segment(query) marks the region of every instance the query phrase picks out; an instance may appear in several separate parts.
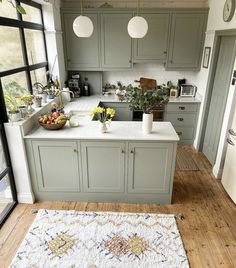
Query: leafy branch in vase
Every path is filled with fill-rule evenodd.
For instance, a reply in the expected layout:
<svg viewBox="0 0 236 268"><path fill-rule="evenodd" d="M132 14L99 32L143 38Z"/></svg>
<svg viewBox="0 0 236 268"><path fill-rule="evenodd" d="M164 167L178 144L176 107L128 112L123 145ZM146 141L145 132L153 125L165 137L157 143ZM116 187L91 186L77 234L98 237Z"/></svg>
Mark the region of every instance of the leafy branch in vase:
<svg viewBox="0 0 236 268"><path fill-rule="evenodd" d="M6 1L12 5L12 7L16 9L18 13L20 13L22 15L26 14L26 12L24 8L19 4L18 4L13 0L4 0L5 1ZM3 0L1 0L0 1L2 4Z"/></svg>

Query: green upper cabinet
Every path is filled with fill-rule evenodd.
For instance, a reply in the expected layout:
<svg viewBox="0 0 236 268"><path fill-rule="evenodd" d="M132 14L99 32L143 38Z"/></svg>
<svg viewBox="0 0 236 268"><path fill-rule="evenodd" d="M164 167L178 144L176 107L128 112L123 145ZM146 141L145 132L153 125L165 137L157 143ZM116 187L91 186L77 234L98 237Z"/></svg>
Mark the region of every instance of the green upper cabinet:
<svg viewBox="0 0 236 268"><path fill-rule="evenodd" d="M151 13L153 14L146 13L142 13L142 16L147 20L148 24L148 31L145 37L141 39L134 39L133 54L133 59L134 63L143 62L160 62L158 61L164 62L166 58L167 51L170 16L168 13Z"/></svg>
<svg viewBox="0 0 236 268"><path fill-rule="evenodd" d="M74 19L78 16L78 13L74 14L65 13L63 17L64 21L64 42L66 58L67 70L81 70L98 69L100 65L99 60L99 41L98 18L98 14L91 14L85 13L92 21L94 26L94 31L91 37L87 38L78 38L73 31L73 23Z"/></svg>
<svg viewBox="0 0 236 268"><path fill-rule="evenodd" d="M132 41L129 35L127 30L127 26L129 21L132 17L132 13L110 13L106 14L102 14L101 17L101 65L104 69L108 68L121 69L132 68Z"/></svg>
<svg viewBox="0 0 236 268"><path fill-rule="evenodd" d="M168 54L168 58L166 64L166 69L169 70L181 70L188 69L196 70L200 69L202 51L204 42L204 35L206 23L206 13L176 13L172 15L171 28L169 47Z"/></svg>

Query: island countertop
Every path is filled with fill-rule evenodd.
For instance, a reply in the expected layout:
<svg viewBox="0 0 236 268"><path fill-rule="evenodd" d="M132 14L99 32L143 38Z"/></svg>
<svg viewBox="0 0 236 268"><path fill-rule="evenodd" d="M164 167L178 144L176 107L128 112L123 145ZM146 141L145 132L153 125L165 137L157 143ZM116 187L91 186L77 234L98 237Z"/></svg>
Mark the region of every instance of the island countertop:
<svg viewBox="0 0 236 268"><path fill-rule="evenodd" d="M47 130L41 127L33 130L27 135L23 138L28 139L53 139L88 140L131 140L138 141L136 140L145 141L171 141L175 142L179 141L179 138L170 122L154 122L152 132L149 134L144 134L142 131L142 122L124 121L116 121L112 122L108 128L108 133L100 133L99 122L97 121L91 121L87 118L83 119L78 127L70 127L68 122L63 129L54 131Z"/></svg>

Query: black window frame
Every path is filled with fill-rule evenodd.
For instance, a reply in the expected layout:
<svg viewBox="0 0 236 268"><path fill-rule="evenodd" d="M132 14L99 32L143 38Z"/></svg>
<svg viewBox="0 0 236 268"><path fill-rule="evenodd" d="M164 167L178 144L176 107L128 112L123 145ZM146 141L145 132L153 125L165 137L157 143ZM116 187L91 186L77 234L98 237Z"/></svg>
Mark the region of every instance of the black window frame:
<svg viewBox="0 0 236 268"><path fill-rule="evenodd" d="M46 43L45 30L43 17L42 6L38 3L27 0L16 0L16 5L20 5L22 3L39 9L41 14L42 24L25 21L22 19L22 15L17 12L17 18L15 19L0 16L0 26L5 26L17 28L19 29L20 37L24 66L19 67L0 72L0 139L2 142L3 149L7 167L0 175L0 182L7 174L8 176L12 193L13 202L7 205L1 214L0 221L0 227L4 222L17 204L17 196L15 184L13 171L11 163L10 155L7 143L7 139L6 134L4 128L4 123L9 121L8 120L7 112L4 97L3 88L1 78L10 75L22 72L25 72L27 81L27 88L30 94L32 94L32 81L31 77L30 72L41 68L45 68L45 75L49 68L48 65L48 59ZM29 29L38 30L42 31L43 35L44 46L45 52L46 61L35 64L29 64L25 36L24 29ZM8 8L13 8L12 6Z"/></svg>
<svg viewBox="0 0 236 268"><path fill-rule="evenodd" d="M25 72L26 74L27 88L30 94L32 94L32 81L31 77L30 72L41 68L45 68L46 73L49 69L48 62L48 58L46 42L44 22L43 14L41 5L35 2L28 0L16 0L16 5L20 5L22 3L39 9L41 14L42 24L26 21L24 21L22 15L16 11L17 13L17 19L14 19L0 16L0 26L6 26L15 28L19 28L20 37L24 66L19 67L0 72L0 91L3 91L3 87L2 85L1 78L10 75L15 74L21 72ZM43 32L43 36L44 46L46 61L35 64L29 64L24 29L38 30ZM5 105L0 107L0 113L1 121L8 122L4 99L0 101ZM0 97L4 96L0 93Z"/></svg>

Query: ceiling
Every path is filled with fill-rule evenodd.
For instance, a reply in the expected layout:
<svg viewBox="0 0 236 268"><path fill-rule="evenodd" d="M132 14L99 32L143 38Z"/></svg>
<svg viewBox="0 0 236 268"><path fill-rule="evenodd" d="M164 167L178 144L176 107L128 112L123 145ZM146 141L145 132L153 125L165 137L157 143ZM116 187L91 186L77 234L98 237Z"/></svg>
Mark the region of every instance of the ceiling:
<svg viewBox="0 0 236 268"><path fill-rule="evenodd" d="M140 6L145 8L156 7L166 7L171 8L169 7L177 8L186 7L201 8L208 7L208 0L140 0ZM124 8L135 7L137 4L137 0L131 0L127 1L119 0L84 0L84 6L87 7L94 7L96 8L100 6L106 2L114 7L120 8ZM70 3L71 6L75 6L80 5L80 0L62 0L62 2Z"/></svg>

